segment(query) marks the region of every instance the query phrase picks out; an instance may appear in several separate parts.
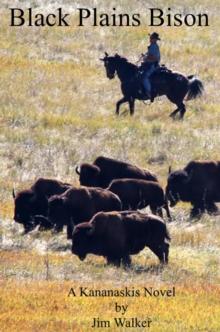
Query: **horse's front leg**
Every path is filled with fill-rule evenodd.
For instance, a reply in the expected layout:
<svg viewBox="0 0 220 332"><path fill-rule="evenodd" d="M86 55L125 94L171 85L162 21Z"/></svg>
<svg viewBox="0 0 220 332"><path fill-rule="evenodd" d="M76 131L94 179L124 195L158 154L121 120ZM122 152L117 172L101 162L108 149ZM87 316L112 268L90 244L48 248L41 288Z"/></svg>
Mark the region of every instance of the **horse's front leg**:
<svg viewBox="0 0 220 332"><path fill-rule="evenodd" d="M130 115L133 115L134 113L135 99L134 98L130 98L129 101Z"/></svg>
<svg viewBox="0 0 220 332"><path fill-rule="evenodd" d="M116 113L115 111L116 115L119 115L119 111L121 104L122 104L128 101L127 98L123 97L123 98L119 100L116 104Z"/></svg>
<svg viewBox="0 0 220 332"><path fill-rule="evenodd" d="M178 108L174 110L169 116L174 119L176 115L179 111L179 108Z"/></svg>

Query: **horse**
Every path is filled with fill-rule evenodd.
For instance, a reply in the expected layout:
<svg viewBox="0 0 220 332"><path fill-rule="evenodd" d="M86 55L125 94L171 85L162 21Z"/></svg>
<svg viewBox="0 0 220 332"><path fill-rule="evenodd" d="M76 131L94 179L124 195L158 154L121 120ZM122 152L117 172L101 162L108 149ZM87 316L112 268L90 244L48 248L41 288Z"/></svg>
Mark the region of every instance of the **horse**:
<svg viewBox="0 0 220 332"><path fill-rule="evenodd" d="M183 119L186 109L183 101L185 97L188 100L194 99L202 95L204 89L203 84L200 80L193 75L187 76L187 77L177 72L173 72L162 66L155 70L155 71L151 76L152 90L154 97L166 95L169 100L178 107L169 116L174 119L179 111L180 119ZM140 74L140 67L129 62L126 58L116 54L114 56L110 56L105 51L105 57L100 59L104 64L106 72L106 76L110 79L113 79L117 73L121 83L121 90L123 94L123 98L116 103L116 115L119 115L120 106L124 103L128 102L129 106L130 115L134 115L135 105L135 100L148 100L143 91L142 80Z"/></svg>

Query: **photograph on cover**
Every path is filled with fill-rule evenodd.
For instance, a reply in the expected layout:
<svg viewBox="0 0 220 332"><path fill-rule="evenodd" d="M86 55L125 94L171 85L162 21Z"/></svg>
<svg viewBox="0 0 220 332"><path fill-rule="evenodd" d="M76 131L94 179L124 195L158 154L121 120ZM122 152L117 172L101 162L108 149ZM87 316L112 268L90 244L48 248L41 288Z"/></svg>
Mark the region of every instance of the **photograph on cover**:
<svg viewBox="0 0 220 332"><path fill-rule="evenodd" d="M102 0L47 0L10 1L0 0L0 162L1 166L0 189L0 331L45 332L138 331L165 332L220 332L220 71L220 5L218 0L179 1L135 0L106 1Z"/></svg>

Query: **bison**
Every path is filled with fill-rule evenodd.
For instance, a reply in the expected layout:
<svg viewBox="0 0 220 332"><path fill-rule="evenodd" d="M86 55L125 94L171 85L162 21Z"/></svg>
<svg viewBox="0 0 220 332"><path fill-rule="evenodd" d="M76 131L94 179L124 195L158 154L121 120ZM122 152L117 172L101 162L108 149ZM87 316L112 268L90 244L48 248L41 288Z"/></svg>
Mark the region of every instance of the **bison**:
<svg viewBox="0 0 220 332"><path fill-rule="evenodd" d="M184 169L171 172L171 168L169 171L169 174L167 183L166 192L167 197L170 202L170 206L175 206L178 201L190 202L192 204L191 217L196 217L200 215L206 211L209 213L215 213L219 210L214 202L220 202L220 161L190 161Z"/></svg>
<svg viewBox="0 0 220 332"><path fill-rule="evenodd" d="M124 178L131 178L142 179L152 181L157 181L157 177L149 171L144 169L139 168L131 164L101 156L99 156L94 162L93 164L88 164L86 163L81 165L80 169L76 166L76 172L79 176L79 180L81 185L91 187L99 187L104 188L108 187L111 181L115 179Z"/></svg>
<svg viewBox="0 0 220 332"><path fill-rule="evenodd" d="M167 201L165 197L164 192L161 186L157 182L149 181L138 179L116 179L118 180L113 180L107 189L118 195L122 203L122 210L130 210L143 209L149 205L151 210L153 214L158 214L162 217L163 216L162 209L163 208L166 210L167 216L170 220L171 218Z"/></svg>
<svg viewBox="0 0 220 332"><path fill-rule="evenodd" d="M48 217L51 222L55 225L55 229L58 233L63 230L64 225L67 225L67 238L70 239L72 238L72 232L75 225L84 221L89 221L97 212L102 211L121 211L121 202L118 196L111 192L107 190L100 188L94 188L80 187L78 188L71 188L62 194L52 196L49 200L49 204Z"/></svg>
<svg viewBox="0 0 220 332"><path fill-rule="evenodd" d="M55 194L60 194L67 190L72 185L51 179L39 178L29 189L21 191L16 194L13 189L14 206L14 221L23 224L26 233L34 229L37 225L42 224L40 225L46 228L50 228L53 226L45 219L38 216L47 216L48 206L48 198Z"/></svg>
<svg viewBox="0 0 220 332"><path fill-rule="evenodd" d="M161 218L150 214L145 214L135 211L124 211L120 212L102 212L98 213L88 222L81 223L74 228L72 239L72 253L78 256L83 261L89 253L106 257L108 264L112 264L119 266L121 263L125 265L130 265L131 261L130 255L138 254L145 246L149 247L154 254L158 257L161 263L168 263L169 245L170 237L166 225Z"/></svg>

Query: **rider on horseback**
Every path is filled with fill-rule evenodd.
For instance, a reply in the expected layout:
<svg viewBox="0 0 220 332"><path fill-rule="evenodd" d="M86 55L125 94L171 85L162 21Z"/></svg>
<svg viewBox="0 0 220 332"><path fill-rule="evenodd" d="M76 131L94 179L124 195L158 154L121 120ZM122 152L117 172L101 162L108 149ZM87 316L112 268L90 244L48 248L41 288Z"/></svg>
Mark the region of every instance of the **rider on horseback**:
<svg viewBox="0 0 220 332"><path fill-rule="evenodd" d="M143 71L143 80L142 78L144 89L144 93L148 99L149 98L152 102L154 101L154 97L152 91L150 79L150 77L155 70L158 66L160 61L160 51L159 46L156 41L160 40L159 35L159 34L155 32L151 34L150 35L150 44L148 47L148 51L143 56L143 62L141 66L141 70Z"/></svg>

